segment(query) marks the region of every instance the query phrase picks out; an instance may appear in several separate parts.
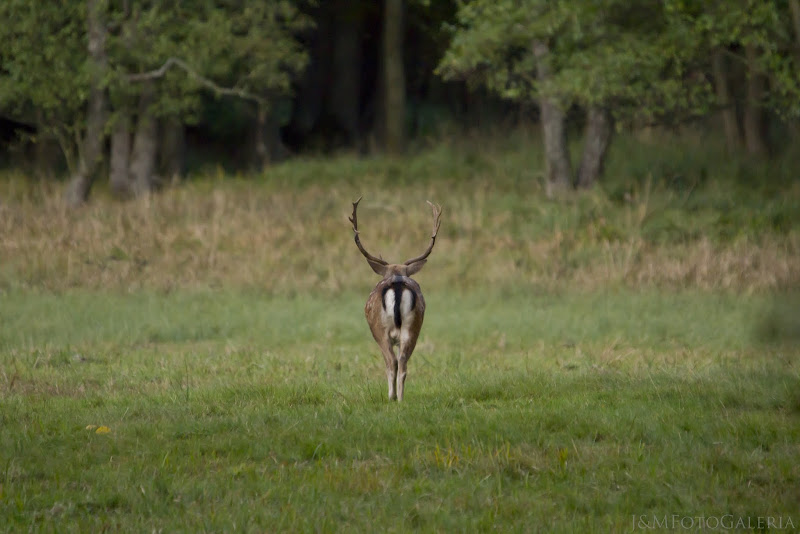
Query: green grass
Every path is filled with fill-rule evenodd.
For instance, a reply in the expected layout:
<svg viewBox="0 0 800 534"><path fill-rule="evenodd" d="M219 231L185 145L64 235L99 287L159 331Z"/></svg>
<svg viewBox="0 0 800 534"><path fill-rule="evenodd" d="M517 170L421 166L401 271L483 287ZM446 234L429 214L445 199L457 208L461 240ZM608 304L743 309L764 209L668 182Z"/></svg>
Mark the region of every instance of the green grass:
<svg viewBox="0 0 800 534"><path fill-rule="evenodd" d="M0 313L0 424L0 516L5 530L123 531L275 530L519 530L523 531L630 530L634 515L791 516L797 525L796 490L800 481L797 459L800 450L800 352L791 337L762 338L763 320L774 307L794 305L790 298L681 293L497 294L429 292L428 320L410 366L405 404L388 403L382 363L361 315L364 294L291 298L223 291L163 294L71 292L61 295L7 292ZM96 434L98 426L109 426L109 434Z"/></svg>

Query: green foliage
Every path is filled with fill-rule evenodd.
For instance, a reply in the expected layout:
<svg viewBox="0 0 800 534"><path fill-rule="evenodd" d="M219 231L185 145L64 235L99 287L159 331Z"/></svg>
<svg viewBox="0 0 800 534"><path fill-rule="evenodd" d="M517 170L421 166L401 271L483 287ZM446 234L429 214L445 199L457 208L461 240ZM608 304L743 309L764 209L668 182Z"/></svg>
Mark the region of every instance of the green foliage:
<svg viewBox="0 0 800 534"><path fill-rule="evenodd" d="M671 1L639 3L620 0L601 0L558 1L528 0L523 2L476 0L463 3L459 9L450 47L438 67L438 72L447 78L460 78L483 85L505 97L529 102L543 93L559 99L564 107L574 104L607 106L619 117L634 117L647 120L668 118L672 120L707 113L714 100L711 84L706 73L711 53L718 46L755 44L759 50L759 65L770 77L772 88L769 102L777 109L796 113L800 80L795 56L788 52L796 48L786 21L789 17L782 3L757 0L738 2ZM543 84L536 80L532 43L537 40L550 43L552 79Z"/></svg>
<svg viewBox="0 0 800 534"><path fill-rule="evenodd" d="M546 2L534 0L523 2L501 1L497 2L477 0L462 3L457 14L457 25L450 28L453 35L452 41L436 72L448 78L462 77L473 83L485 84L488 88L508 98L530 98L535 88L535 67L530 49L533 39L547 39L553 31L549 16L553 16L557 9L546 10Z"/></svg>
<svg viewBox="0 0 800 534"><path fill-rule="evenodd" d="M748 72L748 77L758 73L769 78L769 88L763 104L780 114L796 117L800 115L800 36L795 34L791 24L792 19L786 2L771 0L748 0L737 2L712 2L704 0L683 1L671 0L664 3L675 33L695 36L697 47L695 54L708 56L714 49L722 49L741 63L745 63L743 47L753 46L756 51L756 72Z"/></svg>
<svg viewBox="0 0 800 534"><path fill-rule="evenodd" d="M210 89L199 78L208 79L220 87L231 88L259 99L265 107L273 97L289 94L291 76L304 68L307 62L307 53L294 36L310 26L310 19L297 10L293 3L281 0L256 3L232 1L225 2L201 1L190 5L135 2L127 10L111 9L112 26L121 29L112 34L109 45L113 70L112 89L122 95L138 95L139 85L130 83L130 74L154 71L166 63L169 58L178 58L188 65L192 73L174 67L160 80L159 97L155 110L157 115L173 115L191 121L195 116L201 102L200 95Z"/></svg>
<svg viewBox="0 0 800 534"><path fill-rule="evenodd" d="M264 110L278 96L289 94L291 77L306 66L307 53L296 38L296 33L310 26L310 20L298 10L293 2L278 0L254 3L233 1L219 2L205 0L191 3L140 2L103 3L103 15L107 31L108 70L103 83L109 92L113 108L119 110L134 106L143 84L131 75L157 71L170 58L179 58L190 71L174 68L155 78L157 97L153 111L156 115L177 117L189 122L197 116L201 92L208 92L210 84L225 88L235 88L238 93L257 99ZM84 110L90 87L85 2L75 0L42 4L10 0L0 5L0 42L7 43L0 52L0 108L7 114L38 127L42 135L58 137L66 153L71 151L85 124Z"/></svg>
<svg viewBox="0 0 800 534"><path fill-rule="evenodd" d="M658 5L643 6L618 0L566 2L548 2L529 0L525 2L470 2L463 4L458 14L458 26L454 28L453 42L439 67L439 72L448 77L462 76L483 83L503 96L523 100L533 100L540 94L547 94L559 100L565 108L572 104L609 106L617 115L634 114L658 117L676 109L699 111L703 106L700 93L708 93L708 84L693 84L686 76L694 50L690 43L678 41L670 31L665 11ZM536 81L532 43L537 40L549 43L552 79L544 83Z"/></svg>
<svg viewBox="0 0 800 534"><path fill-rule="evenodd" d="M22 0L0 1L0 41L3 45L0 50L0 112L16 117L25 122L39 125L42 136L56 136L63 144L72 145L83 121L83 109L88 93L89 82L85 36L85 2L32 3Z"/></svg>

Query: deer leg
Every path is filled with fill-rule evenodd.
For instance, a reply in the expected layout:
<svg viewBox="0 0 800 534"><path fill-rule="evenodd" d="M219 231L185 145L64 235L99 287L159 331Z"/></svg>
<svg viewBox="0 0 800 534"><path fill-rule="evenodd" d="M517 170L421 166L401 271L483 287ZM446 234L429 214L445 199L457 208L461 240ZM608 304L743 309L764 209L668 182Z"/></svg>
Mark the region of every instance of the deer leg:
<svg viewBox="0 0 800 534"><path fill-rule="evenodd" d="M388 339L380 344L380 348L385 360L388 385L388 398L394 401L397 397L395 386L398 367L398 362L393 349L389 340Z"/></svg>
<svg viewBox="0 0 800 534"><path fill-rule="evenodd" d="M404 384L407 372L407 364L413 350L413 347L409 347L408 343L401 343L399 353L398 361L397 363L398 367L396 379L396 385L398 401L402 401L404 393Z"/></svg>
<svg viewBox="0 0 800 534"><path fill-rule="evenodd" d="M417 339L416 333L412 333L405 329L401 334L399 348L398 367L396 388L397 388L398 401L402 401L404 394L404 384L407 372L407 364L414 350Z"/></svg>
<svg viewBox="0 0 800 534"><path fill-rule="evenodd" d="M402 401L404 393L404 384L407 372L407 366L408 358L402 351L398 360L398 370L396 378L397 397L398 401Z"/></svg>

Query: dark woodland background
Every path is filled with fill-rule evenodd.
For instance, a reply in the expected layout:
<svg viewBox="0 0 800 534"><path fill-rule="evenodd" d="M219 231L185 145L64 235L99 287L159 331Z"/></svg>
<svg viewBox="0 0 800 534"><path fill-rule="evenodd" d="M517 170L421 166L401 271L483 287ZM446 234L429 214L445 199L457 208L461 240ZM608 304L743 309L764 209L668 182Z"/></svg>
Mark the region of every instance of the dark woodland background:
<svg viewBox="0 0 800 534"><path fill-rule="evenodd" d="M593 186L603 174L605 155L615 132L636 132L659 125L674 129L689 125L721 139L730 153L762 160L791 149L797 139L800 108L800 7L797 0L775 0L626 2L615 0L563 2L350 0L238 2L234 1L151 2L90 0L35 6L21 0L3 2L0 59L0 161L7 168L22 168L39 177L67 177L66 201L73 206L87 201L93 181L107 179L112 192L121 197L137 196L212 164L233 172L256 171L300 154L330 155L339 152L402 154L440 138L478 132L489 136L523 125L541 127L547 193ZM573 171L567 136L584 139L578 168Z"/></svg>

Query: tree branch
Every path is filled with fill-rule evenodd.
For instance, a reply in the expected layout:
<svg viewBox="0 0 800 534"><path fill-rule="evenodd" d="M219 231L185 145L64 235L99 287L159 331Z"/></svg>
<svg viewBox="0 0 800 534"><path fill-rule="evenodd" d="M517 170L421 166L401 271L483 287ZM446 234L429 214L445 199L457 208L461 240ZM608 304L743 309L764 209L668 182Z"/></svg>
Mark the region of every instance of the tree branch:
<svg viewBox="0 0 800 534"><path fill-rule="evenodd" d="M232 96L252 101L261 106L266 105L266 99L240 88L232 87L234 88L223 87L217 84L213 81L201 75L182 60L171 56L160 68L154 70L141 73L131 74L127 76L128 81L133 82L140 82L162 78L171 67L176 67L181 69L187 73L190 77L201 85L220 95Z"/></svg>

